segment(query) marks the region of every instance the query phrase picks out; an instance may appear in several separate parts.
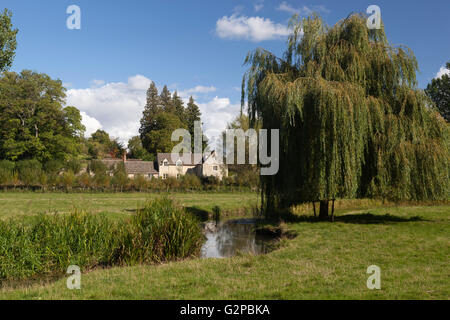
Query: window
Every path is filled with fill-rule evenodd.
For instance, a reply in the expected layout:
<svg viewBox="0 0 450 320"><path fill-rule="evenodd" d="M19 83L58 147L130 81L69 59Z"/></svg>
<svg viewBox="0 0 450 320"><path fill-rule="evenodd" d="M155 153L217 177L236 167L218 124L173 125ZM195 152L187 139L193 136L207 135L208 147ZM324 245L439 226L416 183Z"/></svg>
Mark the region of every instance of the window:
<svg viewBox="0 0 450 320"><path fill-rule="evenodd" d="M163 160L162 162L162 166L169 166L169 164L168 160Z"/></svg>
<svg viewBox="0 0 450 320"><path fill-rule="evenodd" d="M177 168L178 167L181 167L182 165L183 164L181 160L178 160L176 163Z"/></svg>
<svg viewBox="0 0 450 320"><path fill-rule="evenodd" d="M165 181L168 177L168 174L163 174L163 178Z"/></svg>
<svg viewBox="0 0 450 320"><path fill-rule="evenodd" d="M213 170L216 171L218 171L218 166L213 166Z"/></svg>
<svg viewBox="0 0 450 320"><path fill-rule="evenodd" d="M180 179L181 178L181 174L177 174L177 179Z"/></svg>

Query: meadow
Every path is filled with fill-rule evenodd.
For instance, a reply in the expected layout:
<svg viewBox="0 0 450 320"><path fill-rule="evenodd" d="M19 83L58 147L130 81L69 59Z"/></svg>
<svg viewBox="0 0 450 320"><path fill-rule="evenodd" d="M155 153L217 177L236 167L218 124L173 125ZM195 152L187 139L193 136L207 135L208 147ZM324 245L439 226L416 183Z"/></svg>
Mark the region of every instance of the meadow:
<svg viewBox="0 0 450 320"><path fill-rule="evenodd" d="M353 201L337 205L335 223L319 222L313 218L311 209L299 208L296 218L281 227L296 233L296 237L292 239L281 239L276 250L261 256L239 255L229 259L189 259L177 262L98 269L82 272L82 290L67 290L65 278L47 282L35 282L7 287L0 290L0 299L445 299L450 299L450 269L448 265L450 253L450 207L448 203L434 205L406 204L399 206L371 201ZM0 194L2 219L16 215L23 216L57 210L68 212L74 207L105 213L110 212L113 217L130 214L137 204L156 195L135 194ZM202 193L198 194L172 194L174 199L187 206L207 210L217 205L226 210L237 210L256 200L255 194ZM381 290L369 290L366 285L367 277L366 270L371 264L381 267Z"/></svg>
<svg viewBox="0 0 450 320"><path fill-rule="evenodd" d="M149 200L161 197L161 193L50 193L30 192L20 193L9 192L5 193L0 193L0 219L24 217L41 213L66 213L70 212L74 209L78 209L93 213L103 213L112 218L120 218L126 215L130 215L139 207ZM250 207L256 203L257 197L256 193L246 192L198 192L194 193L170 193L164 194L169 196L182 206L190 208L208 211L210 212L214 206L218 206L225 211L239 211L240 209Z"/></svg>

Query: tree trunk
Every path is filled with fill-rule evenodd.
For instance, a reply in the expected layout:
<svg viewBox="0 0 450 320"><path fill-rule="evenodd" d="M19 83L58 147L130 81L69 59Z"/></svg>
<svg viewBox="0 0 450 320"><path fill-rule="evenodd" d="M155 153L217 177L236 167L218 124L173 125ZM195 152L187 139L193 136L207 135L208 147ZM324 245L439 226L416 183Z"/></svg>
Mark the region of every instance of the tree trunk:
<svg viewBox="0 0 450 320"><path fill-rule="evenodd" d="M329 200L321 200L320 203L319 219L324 220L328 219L329 215Z"/></svg>
<svg viewBox="0 0 450 320"><path fill-rule="evenodd" d="M334 222L334 217L335 205L335 201L333 198L332 203L332 210L331 217L331 221Z"/></svg>

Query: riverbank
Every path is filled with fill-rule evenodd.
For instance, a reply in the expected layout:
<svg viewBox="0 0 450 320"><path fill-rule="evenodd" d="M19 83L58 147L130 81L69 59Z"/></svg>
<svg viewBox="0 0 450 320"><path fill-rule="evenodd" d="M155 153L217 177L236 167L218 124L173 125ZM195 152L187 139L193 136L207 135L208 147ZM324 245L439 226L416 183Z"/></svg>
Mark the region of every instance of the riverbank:
<svg viewBox="0 0 450 320"><path fill-rule="evenodd" d="M450 275L448 266L450 218L450 205L434 206L375 207L338 210L335 223L318 222L302 217L286 226L297 234L297 238L285 239L279 249L264 255L240 255L227 259L198 259L160 265L104 269L81 274L82 290L67 290L65 278L46 285L39 284L13 289L0 290L0 299L450 299L450 286L446 280ZM381 267L381 290L369 290L366 285L369 276L366 272L370 264Z"/></svg>

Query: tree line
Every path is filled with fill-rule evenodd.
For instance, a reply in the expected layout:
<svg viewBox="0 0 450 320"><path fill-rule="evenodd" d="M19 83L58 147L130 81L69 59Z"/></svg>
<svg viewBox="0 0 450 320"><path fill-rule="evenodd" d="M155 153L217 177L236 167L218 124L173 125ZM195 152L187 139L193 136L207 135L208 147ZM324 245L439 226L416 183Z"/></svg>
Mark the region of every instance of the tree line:
<svg viewBox="0 0 450 320"><path fill-rule="evenodd" d="M188 174L179 178L157 179L148 179L141 174L132 179L128 178L123 162L110 167L100 160L70 160L65 163L53 160L42 164L37 159L16 161L0 160L0 188L4 191L17 191L22 190L46 192L104 192L157 192L180 191L184 192L197 191L256 190L259 183L258 176L246 172L230 177L226 177L221 181L214 177L208 177L200 178L195 175Z"/></svg>

